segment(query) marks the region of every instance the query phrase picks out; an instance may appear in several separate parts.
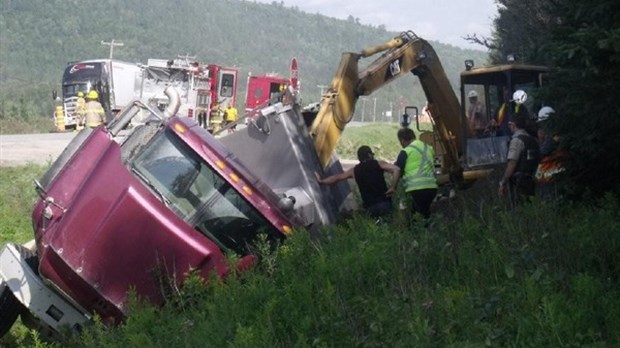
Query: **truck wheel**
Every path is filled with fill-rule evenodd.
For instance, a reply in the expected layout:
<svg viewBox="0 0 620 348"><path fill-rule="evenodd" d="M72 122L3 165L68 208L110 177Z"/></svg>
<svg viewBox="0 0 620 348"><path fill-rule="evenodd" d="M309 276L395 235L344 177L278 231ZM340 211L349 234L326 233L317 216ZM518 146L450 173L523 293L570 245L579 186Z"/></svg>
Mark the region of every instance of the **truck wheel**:
<svg viewBox="0 0 620 348"><path fill-rule="evenodd" d="M3 337L11 328L19 315L23 309L23 307L19 301L15 297L9 287L3 282L0 286L0 337Z"/></svg>

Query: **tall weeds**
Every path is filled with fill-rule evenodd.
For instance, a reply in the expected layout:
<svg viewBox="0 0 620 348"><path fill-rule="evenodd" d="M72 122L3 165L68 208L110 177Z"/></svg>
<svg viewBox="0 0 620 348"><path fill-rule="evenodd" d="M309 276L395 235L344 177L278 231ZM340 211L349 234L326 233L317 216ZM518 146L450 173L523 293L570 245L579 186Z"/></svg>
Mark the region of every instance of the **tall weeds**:
<svg viewBox="0 0 620 348"><path fill-rule="evenodd" d="M107 328L96 321L81 334L61 343L43 342L20 325L1 340L0 345L75 347L311 347L387 346L394 347L576 347L581 346L612 347L620 344L620 198L609 195L592 202L555 204L536 201L509 211L501 201L484 196L467 195L462 198L440 202L427 228L423 222L412 222L399 210L389 222L378 224L363 215L350 217L335 226L325 227L317 239L300 229L277 250L259 246L261 262L255 269L220 280L214 277L206 281L192 274L178 293L162 308L154 308L134 296L127 323L116 328ZM40 173L40 166L17 169L2 169L0 233L4 241L27 241L31 235L28 216L34 196L29 186L34 173Z"/></svg>
<svg viewBox="0 0 620 348"><path fill-rule="evenodd" d="M434 347L495 346L531 347L614 346L620 345L620 284L618 264L620 257L620 203L617 197L608 196L594 203L556 205L537 202L510 211L495 201L468 211L468 201L461 204L456 218L447 219L443 212L437 212L431 225L394 223L378 224L360 214L336 226L323 229L321 238L312 239L303 231L298 231L283 247L262 256L264 262L257 269L231 277L224 282L213 279L206 282L191 275L181 296L188 305L168 305L160 311L143 304L137 305L125 325L102 335L99 324L87 330L84 337L76 337L73 346L138 346L161 347L167 346L302 347L384 346L403 347Z"/></svg>

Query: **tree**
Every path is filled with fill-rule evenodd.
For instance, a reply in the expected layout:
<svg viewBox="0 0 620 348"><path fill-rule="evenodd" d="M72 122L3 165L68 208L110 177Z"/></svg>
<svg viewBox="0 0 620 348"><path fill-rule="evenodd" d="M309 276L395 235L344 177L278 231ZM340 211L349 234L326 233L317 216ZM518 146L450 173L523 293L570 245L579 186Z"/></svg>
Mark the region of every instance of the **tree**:
<svg viewBox="0 0 620 348"><path fill-rule="evenodd" d="M557 130L562 136L562 146L569 154L567 165L569 177L573 179L580 191L587 188L595 194L620 187L620 136L620 113L616 103L620 96L617 86L620 76L620 4L616 1L598 0L585 3L577 1L565 1L563 20L553 32L549 44L545 46L558 69L553 81L545 91L551 100L555 100L562 115L555 121Z"/></svg>
<svg viewBox="0 0 620 348"><path fill-rule="evenodd" d="M473 43L477 43L486 47L490 50L490 55L492 63L505 63L508 54L515 56L517 60L522 62L544 64L544 57L540 54L543 43L549 41L549 36L556 24L561 22L557 16L559 3L555 0L497 0L498 15L494 20L494 31L491 37L479 37L475 34L467 35L466 39Z"/></svg>
<svg viewBox="0 0 620 348"><path fill-rule="evenodd" d="M568 155L565 164L567 170L565 176L573 184L574 192L580 194L587 192L597 194L612 190L619 190L620 184L620 113L616 104L620 97L617 86L620 76L620 3L613 0L596 0L585 2L574 0L498 0L499 16L494 22L494 33L492 38L483 43L492 46L494 59L498 62L505 53L516 53L528 63L546 64L552 66L555 71L541 92L540 100L550 100L557 113L551 120L554 128L561 136L561 147Z"/></svg>

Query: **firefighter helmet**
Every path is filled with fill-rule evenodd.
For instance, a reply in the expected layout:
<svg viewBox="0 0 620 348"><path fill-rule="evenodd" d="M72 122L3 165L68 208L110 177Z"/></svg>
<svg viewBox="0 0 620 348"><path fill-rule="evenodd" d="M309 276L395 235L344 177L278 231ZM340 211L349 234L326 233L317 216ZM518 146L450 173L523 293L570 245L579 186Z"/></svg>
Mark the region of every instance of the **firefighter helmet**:
<svg viewBox="0 0 620 348"><path fill-rule="evenodd" d="M539 122L547 120L551 114L555 113L555 111L553 108L548 106L545 106L541 108L538 113L538 117L537 121Z"/></svg>
<svg viewBox="0 0 620 348"><path fill-rule="evenodd" d="M98 99L98 93L94 90L90 90L92 91L88 92L87 97L89 99Z"/></svg>
<svg viewBox="0 0 620 348"><path fill-rule="evenodd" d="M478 93L474 90L470 90L468 93L468 98L476 98L478 97Z"/></svg>
<svg viewBox="0 0 620 348"><path fill-rule="evenodd" d="M84 93L81 91L80 90L77 94L78 97L84 97Z"/></svg>
<svg viewBox="0 0 620 348"><path fill-rule="evenodd" d="M512 101L516 102L518 104L523 104L526 102L527 98L527 94L525 91L521 90L518 90L513 93L513 97Z"/></svg>

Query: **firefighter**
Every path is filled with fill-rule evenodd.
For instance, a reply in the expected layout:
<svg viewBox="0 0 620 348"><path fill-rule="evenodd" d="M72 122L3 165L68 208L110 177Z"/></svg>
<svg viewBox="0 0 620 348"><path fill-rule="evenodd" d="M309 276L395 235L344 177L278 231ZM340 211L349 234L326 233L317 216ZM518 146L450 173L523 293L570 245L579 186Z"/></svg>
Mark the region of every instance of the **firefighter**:
<svg viewBox="0 0 620 348"><path fill-rule="evenodd" d="M84 108L85 124L87 127L94 128L100 125L105 123L105 113L103 108L101 104L98 100L98 94L95 90L91 90L86 97L87 101Z"/></svg>
<svg viewBox="0 0 620 348"><path fill-rule="evenodd" d="M523 129L531 135L536 137L536 124L535 119L532 118L527 108L524 104L527 99L527 93L521 89L514 92L511 100L509 97L509 90L507 87L503 87L504 101L500 107L491 123L491 127L494 128L497 136L512 136L512 129L508 124L512 116L513 115L519 113L525 117L525 125Z"/></svg>
<svg viewBox="0 0 620 348"><path fill-rule="evenodd" d="M559 136L550 127L548 118L555 114L555 110L549 106L544 106L539 110L538 117L538 140L540 148L540 153L541 159L535 174L537 194L542 200L555 200L562 197L556 181L556 176L565 170L562 163L565 159L565 152L559 149Z"/></svg>
<svg viewBox="0 0 620 348"><path fill-rule="evenodd" d="M238 112L237 110L231 102L225 112L225 126L227 126L232 123L234 124L228 128L228 132L231 133L235 132L236 128L236 124Z"/></svg>
<svg viewBox="0 0 620 348"><path fill-rule="evenodd" d="M201 110L198 112L197 119L199 126L205 129L208 129L207 120L207 111L205 110Z"/></svg>
<svg viewBox="0 0 620 348"><path fill-rule="evenodd" d="M84 125L85 107L86 102L84 97L84 93L80 90L77 95L76 106L76 112L75 112L77 120L76 121L76 128L77 130L82 129Z"/></svg>

